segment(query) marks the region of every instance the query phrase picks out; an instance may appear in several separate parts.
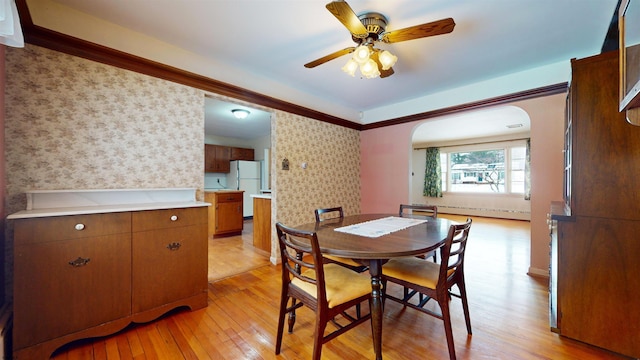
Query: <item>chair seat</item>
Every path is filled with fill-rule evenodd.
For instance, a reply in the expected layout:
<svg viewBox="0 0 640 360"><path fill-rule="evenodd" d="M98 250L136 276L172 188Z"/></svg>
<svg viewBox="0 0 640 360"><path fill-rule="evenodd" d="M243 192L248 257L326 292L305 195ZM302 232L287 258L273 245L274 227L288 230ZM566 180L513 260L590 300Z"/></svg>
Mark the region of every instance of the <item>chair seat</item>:
<svg viewBox="0 0 640 360"><path fill-rule="evenodd" d="M371 284L370 277L363 274L360 274L336 264L324 264L324 270L328 307L332 308L336 305L342 304L357 298L371 293L372 289ZM294 277L291 283L315 298L317 293L316 286ZM311 278L315 278L315 272L311 270L307 270L302 274Z"/></svg>
<svg viewBox="0 0 640 360"><path fill-rule="evenodd" d="M323 254L324 257L333 261L349 265L355 267L361 267L364 266L360 263L359 263L354 260L348 258L344 258L330 255L325 255Z"/></svg>
<svg viewBox="0 0 640 360"><path fill-rule="evenodd" d="M403 280L426 288L435 289L438 280L440 265L417 257L405 257L401 258L395 258L388 261L382 268L383 275L389 277ZM448 270L448 275L451 275L454 271L454 269Z"/></svg>

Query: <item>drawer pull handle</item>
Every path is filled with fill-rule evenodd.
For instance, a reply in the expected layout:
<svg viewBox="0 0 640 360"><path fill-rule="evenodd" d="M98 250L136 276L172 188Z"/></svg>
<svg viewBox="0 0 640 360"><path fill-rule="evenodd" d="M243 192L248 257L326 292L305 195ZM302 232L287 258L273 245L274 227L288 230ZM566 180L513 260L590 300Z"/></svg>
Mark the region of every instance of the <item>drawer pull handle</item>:
<svg viewBox="0 0 640 360"><path fill-rule="evenodd" d="M75 225L75 230L82 231L80 230L84 230L85 226L84 224L80 223L79 223Z"/></svg>
<svg viewBox="0 0 640 360"><path fill-rule="evenodd" d="M178 220L178 216L176 215L172 215L170 218L171 221L176 221Z"/></svg>
<svg viewBox="0 0 640 360"><path fill-rule="evenodd" d="M84 258L78 257L76 260L70 261L69 262L70 265L74 267L79 267L87 265L87 264L90 260L90 258Z"/></svg>
<svg viewBox="0 0 640 360"><path fill-rule="evenodd" d="M168 243L167 247L169 250L174 251L178 250L181 246L181 243L177 242L173 242L169 244Z"/></svg>

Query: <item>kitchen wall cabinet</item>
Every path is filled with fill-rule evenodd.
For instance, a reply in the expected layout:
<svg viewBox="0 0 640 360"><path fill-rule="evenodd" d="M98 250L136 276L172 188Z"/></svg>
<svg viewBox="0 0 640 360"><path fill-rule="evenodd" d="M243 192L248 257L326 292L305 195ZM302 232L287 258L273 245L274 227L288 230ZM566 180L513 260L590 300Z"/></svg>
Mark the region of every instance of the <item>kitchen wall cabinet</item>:
<svg viewBox="0 0 640 360"><path fill-rule="evenodd" d="M119 331L130 323L151 321L171 309L181 306L197 309L207 307L207 239L206 234L207 208L201 207L79 215L25 218L15 220L15 229L13 343L14 359L46 359L57 348L76 339L106 335Z"/></svg>
<svg viewBox="0 0 640 360"><path fill-rule="evenodd" d="M205 144L204 154L205 156L205 172L228 173L230 169L231 150L229 147L209 144Z"/></svg>
<svg viewBox="0 0 640 360"><path fill-rule="evenodd" d="M232 147L231 150L231 159L229 160L242 160L253 161L255 158L254 151L255 153L254 149L248 148L244 148Z"/></svg>
<svg viewBox="0 0 640 360"><path fill-rule="evenodd" d="M640 252L640 242L636 240L640 229L640 194L636 190L640 169L640 128L629 124L618 110L618 52L614 52L572 61L572 76L567 106L565 149L565 186L564 201L551 207L551 249L550 296L552 329L561 335L610 350L634 358L640 358L640 307L636 306L640 295L640 263L636 257Z"/></svg>
<svg viewBox="0 0 640 360"><path fill-rule="evenodd" d="M209 144L205 144L204 148L205 162L205 172L224 173L230 173L230 160L248 160L253 161L255 158L254 153L254 149L224 146Z"/></svg>
<svg viewBox="0 0 640 360"><path fill-rule="evenodd" d="M237 235L241 234L243 229L243 191L220 191L216 192L205 192L205 201L213 204L209 209L209 229L208 234L212 237Z"/></svg>

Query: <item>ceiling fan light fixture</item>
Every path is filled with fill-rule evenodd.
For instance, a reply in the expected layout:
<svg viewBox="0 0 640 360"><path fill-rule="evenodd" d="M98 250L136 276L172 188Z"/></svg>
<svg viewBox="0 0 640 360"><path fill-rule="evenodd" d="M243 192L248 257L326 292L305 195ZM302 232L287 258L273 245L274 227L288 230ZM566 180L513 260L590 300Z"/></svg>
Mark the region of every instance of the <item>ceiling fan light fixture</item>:
<svg viewBox="0 0 640 360"><path fill-rule="evenodd" d="M238 119L244 119L251 113L247 110L243 109L233 109L231 111L234 117Z"/></svg>
<svg viewBox="0 0 640 360"><path fill-rule="evenodd" d="M360 70L363 76L370 79L373 78L380 76L380 72L377 65L374 60L370 59L369 60L360 66Z"/></svg>
<svg viewBox="0 0 640 360"><path fill-rule="evenodd" d="M382 70L387 70L394 66L398 59L397 56L393 55L393 54L386 50L383 51L379 53L379 60L382 66Z"/></svg>
<svg viewBox="0 0 640 360"><path fill-rule="evenodd" d="M355 60L351 59L342 67L342 70L353 77L355 76L355 72L358 68L358 64Z"/></svg>
<svg viewBox="0 0 640 360"><path fill-rule="evenodd" d="M355 50L353 54L352 59L356 62L361 65L365 64L370 58L370 53L371 51L367 45L359 45Z"/></svg>

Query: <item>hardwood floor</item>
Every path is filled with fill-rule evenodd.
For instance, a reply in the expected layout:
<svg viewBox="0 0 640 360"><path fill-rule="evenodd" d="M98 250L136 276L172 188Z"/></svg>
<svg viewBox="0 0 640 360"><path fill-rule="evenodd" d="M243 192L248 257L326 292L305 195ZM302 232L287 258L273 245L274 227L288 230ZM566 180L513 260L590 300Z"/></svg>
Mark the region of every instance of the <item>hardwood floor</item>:
<svg viewBox="0 0 640 360"><path fill-rule="evenodd" d="M216 238L210 237L208 241L208 278L210 282L215 281L260 267L271 264L269 260L269 254L263 253L253 247L253 225L252 220L245 220L243 232L241 236L235 236Z"/></svg>
<svg viewBox="0 0 640 360"><path fill-rule="evenodd" d="M294 334L284 334L281 356L274 353L280 286L280 270L278 266L266 265L256 269L209 283L209 308L195 311L176 310L158 320L144 324L135 324L112 336L80 341L64 347L54 355L54 359L230 359L311 359L314 314L306 308L299 309ZM466 273L473 335L467 337L460 301L454 297L451 307L454 336L458 359L551 359L610 360L627 358L588 345L560 337L549 330L547 280L526 275L529 262L529 222L474 217L467 252ZM448 359L442 321L388 301L384 312L383 355L385 359ZM367 323L323 345L323 359L372 359L371 329ZM465 219L443 214L443 218ZM402 291L399 287L390 287L389 291Z"/></svg>

